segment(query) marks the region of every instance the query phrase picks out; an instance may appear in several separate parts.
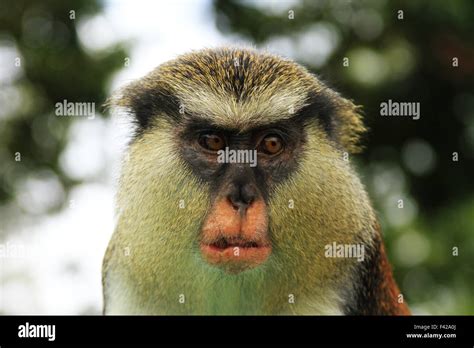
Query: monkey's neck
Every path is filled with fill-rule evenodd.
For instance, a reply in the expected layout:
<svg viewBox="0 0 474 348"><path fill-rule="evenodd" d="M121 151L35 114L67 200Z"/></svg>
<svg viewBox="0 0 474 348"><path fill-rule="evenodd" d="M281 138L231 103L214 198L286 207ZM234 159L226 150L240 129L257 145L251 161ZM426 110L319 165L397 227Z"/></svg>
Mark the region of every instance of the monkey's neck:
<svg viewBox="0 0 474 348"><path fill-rule="evenodd" d="M380 233L380 228L377 223L376 230L376 236L373 242L373 246L365 259L358 268L354 300L346 305L344 310L345 314L352 315L409 315L411 314L397 285L393 276L391 267L388 261L383 242Z"/></svg>

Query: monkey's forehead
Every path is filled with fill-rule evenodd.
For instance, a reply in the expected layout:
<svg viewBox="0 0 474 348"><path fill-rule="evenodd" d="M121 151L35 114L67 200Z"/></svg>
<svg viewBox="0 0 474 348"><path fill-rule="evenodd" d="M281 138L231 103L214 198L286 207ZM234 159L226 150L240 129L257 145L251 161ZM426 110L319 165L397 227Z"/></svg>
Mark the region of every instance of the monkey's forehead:
<svg viewBox="0 0 474 348"><path fill-rule="evenodd" d="M219 126L243 129L290 118L307 103L310 93L316 93L324 87L317 79L304 68L292 61L276 56L251 49L237 48L219 48L202 50L183 55L172 61L163 64L145 78L147 87L157 92L174 97L187 114L198 115Z"/></svg>

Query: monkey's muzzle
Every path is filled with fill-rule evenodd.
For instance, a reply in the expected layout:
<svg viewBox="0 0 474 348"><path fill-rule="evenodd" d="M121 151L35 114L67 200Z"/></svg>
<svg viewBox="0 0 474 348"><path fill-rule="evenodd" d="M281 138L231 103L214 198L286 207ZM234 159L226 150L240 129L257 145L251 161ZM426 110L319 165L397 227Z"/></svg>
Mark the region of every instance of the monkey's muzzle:
<svg viewBox="0 0 474 348"><path fill-rule="evenodd" d="M217 201L206 218L202 230L202 236L200 246L201 253L205 261L210 264L224 269L226 272L234 274L257 267L266 261L270 255L272 250L271 244L267 232L267 219L266 206L263 200L259 199L248 206L244 212L239 211L228 202L225 198Z"/></svg>

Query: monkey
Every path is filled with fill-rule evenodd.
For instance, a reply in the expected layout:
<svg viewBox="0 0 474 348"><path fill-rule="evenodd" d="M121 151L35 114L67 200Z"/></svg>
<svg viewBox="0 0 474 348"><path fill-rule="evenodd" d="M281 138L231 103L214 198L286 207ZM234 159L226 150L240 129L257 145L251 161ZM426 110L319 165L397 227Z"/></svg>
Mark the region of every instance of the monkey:
<svg viewBox="0 0 474 348"><path fill-rule="evenodd" d="M104 314L195 315L409 315L410 311L396 283L386 254L379 223L367 193L347 155L361 152L361 138L366 132L361 108L328 86L307 69L292 60L252 48L240 47L220 47L191 51L161 65L144 77L130 83L112 96L109 104L126 112L134 122L133 134L123 163L116 196L117 224L106 251L102 271ZM219 155L231 150L256 151L256 166L243 161L218 161ZM357 258L347 250L360 250Z"/></svg>

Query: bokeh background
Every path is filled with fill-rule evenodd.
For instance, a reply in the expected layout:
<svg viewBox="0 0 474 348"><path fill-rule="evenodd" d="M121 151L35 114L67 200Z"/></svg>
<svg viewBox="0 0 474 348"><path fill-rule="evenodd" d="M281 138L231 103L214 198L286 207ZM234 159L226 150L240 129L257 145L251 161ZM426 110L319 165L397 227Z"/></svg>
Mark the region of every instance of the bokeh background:
<svg viewBox="0 0 474 348"><path fill-rule="evenodd" d="M237 1L233 0L171 1L66 1L1 0L0 5L0 314L99 314L102 306L100 275L101 260L114 226L113 200L120 159L130 135L129 121L124 116L107 114L101 106L112 91L145 74L161 63L191 49L232 44L252 45L296 60L312 70L331 86L364 107L370 132L366 139L364 153L353 158L378 212L394 271L403 293L415 314L474 314L474 2L468 0L438 1ZM389 100L421 103L421 119L380 117L380 103ZM95 103L97 117L56 117L54 104L64 101Z"/></svg>

